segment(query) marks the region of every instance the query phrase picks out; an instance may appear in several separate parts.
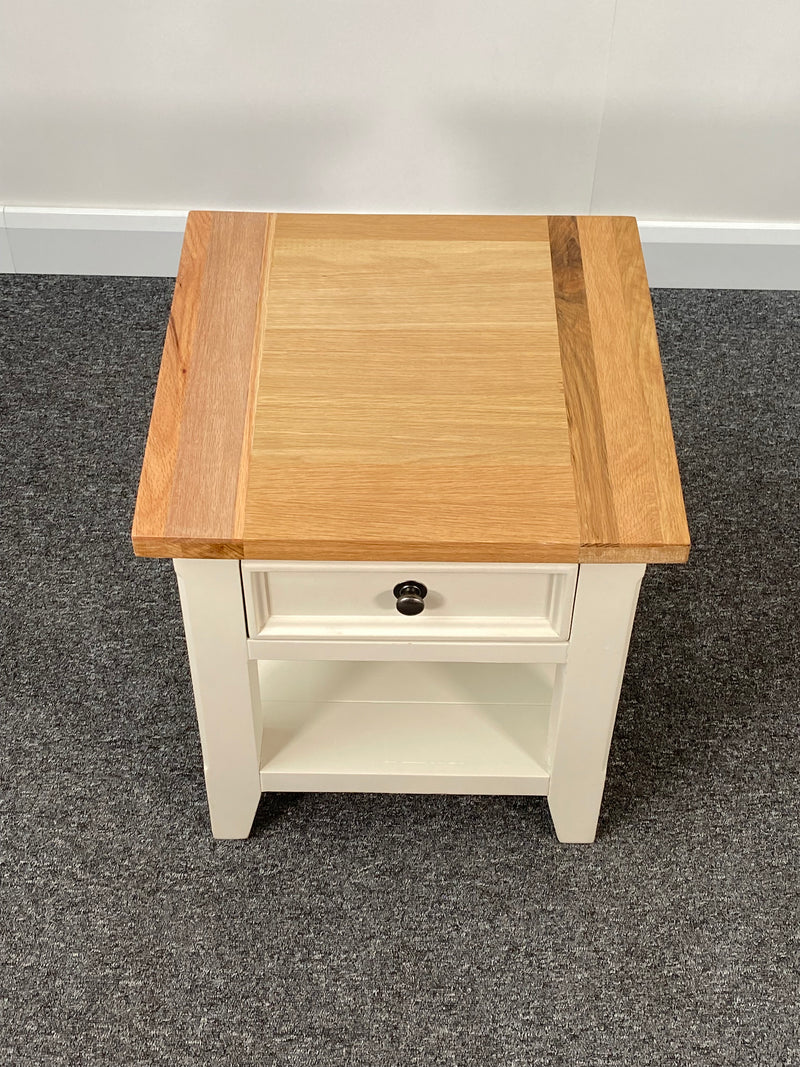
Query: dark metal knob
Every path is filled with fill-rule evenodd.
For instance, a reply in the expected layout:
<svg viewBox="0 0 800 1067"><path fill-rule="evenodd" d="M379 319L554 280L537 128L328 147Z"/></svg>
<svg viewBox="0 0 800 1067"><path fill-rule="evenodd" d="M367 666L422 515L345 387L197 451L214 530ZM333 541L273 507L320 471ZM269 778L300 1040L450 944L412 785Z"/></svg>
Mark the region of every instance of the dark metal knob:
<svg viewBox="0 0 800 1067"><path fill-rule="evenodd" d="M424 584L414 581L408 581L397 584L394 588L393 593L396 598L396 609L402 614L412 616L421 613L424 608L424 599L427 594L427 589Z"/></svg>

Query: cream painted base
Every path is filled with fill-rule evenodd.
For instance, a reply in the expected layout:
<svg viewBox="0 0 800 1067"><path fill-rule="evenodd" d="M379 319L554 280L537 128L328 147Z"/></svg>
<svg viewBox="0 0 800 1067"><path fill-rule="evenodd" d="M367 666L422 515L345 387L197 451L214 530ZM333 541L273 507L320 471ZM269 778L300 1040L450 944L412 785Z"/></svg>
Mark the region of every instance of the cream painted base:
<svg viewBox="0 0 800 1067"><path fill-rule="evenodd" d="M249 835L261 793L259 768L260 760L261 722L257 664L247 656L246 631L238 561L181 559L174 561L180 596L203 755L206 786L213 834L219 838L243 838Z"/></svg>
<svg viewBox="0 0 800 1067"><path fill-rule="evenodd" d="M475 632L463 634L464 655L455 655L450 641L446 660L433 662L430 641L408 640L399 656L396 641L390 659L382 660L374 649L363 659L347 658L346 639L337 641L337 659L317 659L311 646L308 659L265 659L264 647L248 637L240 563L226 560L175 560L200 730L212 830L219 839L247 837L262 791L321 791L547 795L557 835L562 842L594 841L618 699L644 565L580 565L568 641L538 642L535 656L521 644L520 662L506 662L508 647L493 654L479 638L487 632L476 618ZM363 654L365 636L359 635L351 655Z"/></svg>
<svg viewBox="0 0 800 1067"><path fill-rule="evenodd" d="M594 840L605 781L607 762L636 607L645 566L640 564L580 565L567 662L559 668L551 718L550 774L548 801L557 836L561 842L590 842Z"/></svg>

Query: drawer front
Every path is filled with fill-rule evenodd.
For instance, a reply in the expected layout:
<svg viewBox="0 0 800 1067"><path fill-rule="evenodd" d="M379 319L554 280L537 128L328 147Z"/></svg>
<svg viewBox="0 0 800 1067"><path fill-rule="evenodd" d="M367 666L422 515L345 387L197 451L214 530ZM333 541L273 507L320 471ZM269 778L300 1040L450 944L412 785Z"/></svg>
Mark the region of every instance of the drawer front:
<svg viewBox="0 0 800 1067"><path fill-rule="evenodd" d="M457 564L331 563L242 562L242 573L250 638L265 639L311 638L368 640L375 639L550 641L568 640L578 565ZM401 614L394 590L406 582L416 583L427 589L420 614Z"/></svg>

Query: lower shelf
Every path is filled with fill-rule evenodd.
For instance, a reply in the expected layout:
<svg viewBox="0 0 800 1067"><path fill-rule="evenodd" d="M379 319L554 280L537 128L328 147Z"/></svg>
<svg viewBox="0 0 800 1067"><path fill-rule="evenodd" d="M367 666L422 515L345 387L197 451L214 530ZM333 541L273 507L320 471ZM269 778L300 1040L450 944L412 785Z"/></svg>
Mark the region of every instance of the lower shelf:
<svg viewBox="0 0 800 1067"><path fill-rule="evenodd" d="M259 664L264 722L260 776L263 791L330 791L545 795L549 784L547 742L554 668L541 664L265 662Z"/></svg>

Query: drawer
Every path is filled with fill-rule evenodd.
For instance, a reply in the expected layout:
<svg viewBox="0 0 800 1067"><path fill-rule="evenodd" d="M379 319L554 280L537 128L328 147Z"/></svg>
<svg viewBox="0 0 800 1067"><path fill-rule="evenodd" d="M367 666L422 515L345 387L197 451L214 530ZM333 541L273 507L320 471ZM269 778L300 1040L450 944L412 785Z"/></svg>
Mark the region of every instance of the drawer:
<svg viewBox="0 0 800 1067"><path fill-rule="evenodd" d="M578 565L498 564L295 563L242 561L242 572L249 636L263 641L312 638L327 641L343 640L496 641L562 641L568 640ZM398 608L398 594L405 583L413 583L419 588L410 590L410 601L400 605L411 611L422 608L417 614L402 614Z"/></svg>

